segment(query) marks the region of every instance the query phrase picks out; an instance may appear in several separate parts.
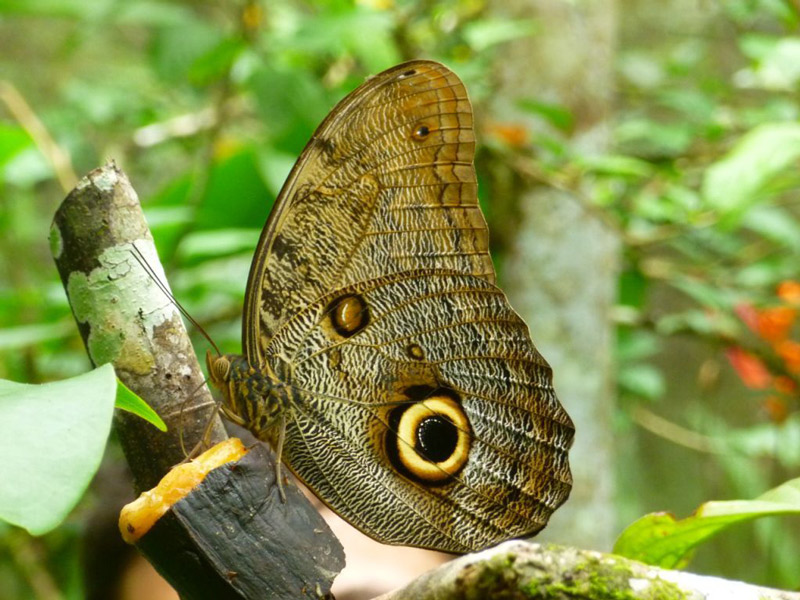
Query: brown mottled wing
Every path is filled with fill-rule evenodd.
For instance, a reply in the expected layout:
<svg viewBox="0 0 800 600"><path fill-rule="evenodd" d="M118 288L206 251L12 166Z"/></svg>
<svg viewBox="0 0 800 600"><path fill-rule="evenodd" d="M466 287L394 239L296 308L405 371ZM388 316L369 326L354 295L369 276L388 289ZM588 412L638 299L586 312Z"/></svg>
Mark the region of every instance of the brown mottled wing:
<svg viewBox="0 0 800 600"><path fill-rule="evenodd" d="M385 275L419 269L445 268L494 282L495 274L488 252L488 232L477 202L477 183L473 165L474 149L473 116L465 87L454 73L436 62L414 60L374 76L340 102L318 128L287 179L261 237L250 272L243 316L243 348L251 364L263 364L265 349L280 324L330 290Z"/></svg>
<svg viewBox="0 0 800 600"><path fill-rule="evenodd" d="M532 345L526 325L511 308L503 292L484 279L451 271L429 270L395 274L335 290L305 308L278 330L271 343L268 361L278 371L283 360L292 366L291 388L295 399L287 426L283 456L290 468L331 508L350 523L380 541L457 552L474 551L513 537L534 533L545 526L551 513L567 499L572 483L567 454L573 435L573 424L555 396L549 366ZM468 421L470 450L464 467L452 477L431 485L400 475L386 445L393 432L393 415L404 409L408 390L445 387L456 397ZM369 311L369 318L356 334L344 339L329 327L331 300L357 294ZM424 407L430 398L423 397L418 402ZM408 353L412 344L419 354Z"/></svg>

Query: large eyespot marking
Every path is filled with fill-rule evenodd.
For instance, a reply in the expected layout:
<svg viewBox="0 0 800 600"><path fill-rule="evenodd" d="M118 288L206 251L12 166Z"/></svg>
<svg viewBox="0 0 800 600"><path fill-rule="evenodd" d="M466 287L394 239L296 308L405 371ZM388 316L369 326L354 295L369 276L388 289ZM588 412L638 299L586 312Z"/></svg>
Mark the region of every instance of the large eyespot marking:
<svg viewBox="0 0 800 600"><path fill-rule="evenodd" d="M440 413L423 418L417 425L414 449L418 454L425 457L431 461L437 463L445 462L455 452L458 441L458 430L450 418Z"/></svg>
<svg viewBox="0 0 800 600"><path fill-rule="evenodd" d="M386 442L387 456L397 470L410 479L428 485L445 484L465 466L469 454L471 442L471 428L456 393L446 388L433 388L429 386L415 386L405 391L411 403L401 405L390 413Z"/></svg>
<svg viewBox="0 0 800 600"><path fill-rule="evenodd" d="M347 338L362 330L369 322L369 312L366 304L363 298L359 295L351 294L335 299L329 306L327 312L329 316L332 327L341 336Z"/></svg>

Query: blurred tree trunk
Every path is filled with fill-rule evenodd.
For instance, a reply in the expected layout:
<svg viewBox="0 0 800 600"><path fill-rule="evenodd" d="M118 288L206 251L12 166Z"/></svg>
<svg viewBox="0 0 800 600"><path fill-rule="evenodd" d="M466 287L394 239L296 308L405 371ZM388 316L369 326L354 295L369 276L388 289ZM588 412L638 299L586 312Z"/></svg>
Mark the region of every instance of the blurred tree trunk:
<svg viewBox="0 0 800 600"><path fill-rule="evenodd" d="M615 331L609 315L615 302L620 245L615 235L574 196L528 179L517 181L506 201L515 202L514 232L507 246L502 283L513 305L529 324L535 344L553 367L556 391L576 424L576 440L570 456L575 483L569 502L556 513L543 537L584 548L609 549L617 532L613 502L614 478L612 415L614 400L613 348ZM498 17L536 19L536 34L505 45L495 65L499 88L492 107L495 118L522 123L532 133L534 149L538 135L565 135L550 128L546 122L516 108L522 99L563 106L572 113L574 121L565 134L571 150L589 154L604 152L609 142L609 125L614 87L613 66L616 31L616 2L549 0L489 0L490 10Z"/></svg>

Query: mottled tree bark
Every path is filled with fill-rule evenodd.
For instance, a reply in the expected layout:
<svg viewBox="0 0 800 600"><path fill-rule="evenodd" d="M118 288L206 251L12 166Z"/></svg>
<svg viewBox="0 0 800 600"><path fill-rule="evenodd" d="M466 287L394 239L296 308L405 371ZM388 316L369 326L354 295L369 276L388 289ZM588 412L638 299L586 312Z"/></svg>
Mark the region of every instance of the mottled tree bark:
<svg viewBox="0 0 800 600"><path fill-rule="evenodd" d="M569 502L554 515L542 538L589 548L609 549L617 532L613 509L614 474L612 414L614 399L613 370L614 328L609 315L615 300L620 245L616 237L576 196L523 176L512 191L516 220L511 241L506 241L507 256L501 281L513 305L530 326L534 343L553 367L556 392L576 424L576 438L570 457L575 483ZM495 118L525 124L532 133L532 151L536 153L536 137L542 134L563 136L575 152L601 153L608 144L608 125L612 107L616 12L616 2L549 0L495 0L489 4L497 16L536 19L536 34L505 45L495 63L500 86L492 107ZM567 107L574 119L570 128L556 132L545 120L519 110L519 100L530 100Z"/></svg>
<svg viewBox="0 0 800 600"><path fill-rule="evenodd" d="M180 441L180 433L188 450L198 442L209 419L215 419L209 440L212 444L227 438L202 374L178 310L136 259L134 245L164 285L168 285L137 197L127 178L114 164L93 171L83 178L58 209L51 227L51 248L78 326L92 363L96 365L112 363L119 379L157 411L169 428L166 435L131 413L117 411L115 426L133 474L137 493L152 488L171 467L185 458Z"/></svg>

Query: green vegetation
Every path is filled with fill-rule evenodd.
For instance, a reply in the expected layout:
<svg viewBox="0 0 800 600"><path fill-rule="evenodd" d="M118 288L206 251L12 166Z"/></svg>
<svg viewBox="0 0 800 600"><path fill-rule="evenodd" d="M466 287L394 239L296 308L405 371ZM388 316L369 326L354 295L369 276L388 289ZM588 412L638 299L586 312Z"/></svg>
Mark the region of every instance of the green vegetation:
<svg viewBox="0 0 800 600"><path fill-rule="evenodd" d="M112 158L129 176L141 198L174 293L225 351L239 351L239 318L253 246L283 180L314 129L335 103L370 74L407 59L425 57L444 61L464 79L476 106L479 178L501 276L519 189L533 183L568 191L621 240L617 326L617 463L619 529L650 511L668 510L685 515L708 499L753 498L796 477L800 471L800 87L800 8L796 0L734 0L718 3L627 1L618 12L614 111L605 126L612 143L601 152L583 153L571 142L582 116L547 98L530 98L518 108L531 118L524 122L489 113L497 65L509 44L560 24L502 16L481 0L323 0L267 2L0 0L0 379L33 384L63 380L91 369L50 254L60 241L48 232L57 205L81 175ZM0 522L0 587L9 599L34 598L35 581L46 580L66 598L85 597L77 555L96 495L90 490L81 506L55 531L37 540L15 527ZM697 549L692 569L779 587L799 586L800 524L796 516L781 516L733 528ZM64 415L40 414L23 432L26 443L53 447L43 424ZM112 435L107 462L121 461ZM3 477L10 476L9 453L2 451Z"/></svg>

